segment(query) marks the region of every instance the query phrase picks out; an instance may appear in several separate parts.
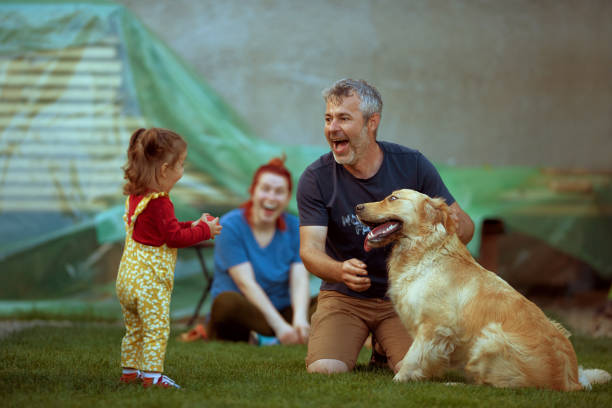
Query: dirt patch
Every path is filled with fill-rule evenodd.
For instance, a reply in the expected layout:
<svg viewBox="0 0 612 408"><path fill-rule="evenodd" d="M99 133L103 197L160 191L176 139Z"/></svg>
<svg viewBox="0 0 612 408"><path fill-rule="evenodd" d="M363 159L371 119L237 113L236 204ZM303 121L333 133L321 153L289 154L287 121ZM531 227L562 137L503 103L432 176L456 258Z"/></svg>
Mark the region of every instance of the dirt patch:
<svg viewBox="0 0 612 408"><path fill-rule="evenodd" d="M597 291L590 291L572 296L550 296L536 295L530 296L530 299L550 315L556 317L569 327L570 331L587 335L594 337L605 337L612 338L612 302L607 300L607 291L601 290Z"/></svg>
<svg viewBox="0 0 612 408"><path fill-rule="evenodd" d="M38 319L36 320L0 320L0 339L4 338L13 333L35 327L80 327L85 326L92 327L121 327L123 322L77 322L66 320L59 321L57 320L42 320Z"/></svg>
<svg viewBox="0 0 612 408"><path fill-rule="evenodd" d="M4 321L0 321L0 339L4 338L13 333L26 329L39 326L54 327L70 327L74 325L71 321L60 321L38 320L6 320Z"/></svg>

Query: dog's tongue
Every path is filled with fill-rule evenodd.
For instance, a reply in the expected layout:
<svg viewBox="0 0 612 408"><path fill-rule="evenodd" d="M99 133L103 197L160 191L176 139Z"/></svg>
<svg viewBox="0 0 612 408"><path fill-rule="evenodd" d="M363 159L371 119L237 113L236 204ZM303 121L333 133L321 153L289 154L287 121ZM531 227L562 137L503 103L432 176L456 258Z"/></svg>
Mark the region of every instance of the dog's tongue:
<svg viewBox="0 0 612 408"><path fill-rule="evenodd" d="M379 239L395 231L399 227L400 223L396 222L387 222L375 228L368 233L364 241L364 250L367 252L373 248L369 245L369 241L374 241Z"/></svg>

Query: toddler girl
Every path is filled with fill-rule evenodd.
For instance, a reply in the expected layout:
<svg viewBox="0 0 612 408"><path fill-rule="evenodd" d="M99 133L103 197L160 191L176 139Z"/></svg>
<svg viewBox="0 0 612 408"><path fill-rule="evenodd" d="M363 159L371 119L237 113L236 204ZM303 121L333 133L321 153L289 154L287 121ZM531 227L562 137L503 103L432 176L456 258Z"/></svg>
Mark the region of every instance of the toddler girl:
<svg viewBox="0 0 612 408"><path fill-rule="evenodd" d="M123 193L128 195L124 218L126 229L125 247L119 268L116 284L117 294L122 308L126 329L121 348L121 362L123 370L120 382L129 383L142 379L143 387L157 386L167 388L180 388L173 380L162 374L166 346L170 328L169 310L177 252L177 248L190 246L218 235L222 228L217 219L205 213L199 220L192 222L179 222L175 217L173 204L167 195L183 174L183 166L187 153L187 145L181 136L169 130L158 128L138 129L131 137L127 154L127 163L124 168L126 182Z"/></svg>

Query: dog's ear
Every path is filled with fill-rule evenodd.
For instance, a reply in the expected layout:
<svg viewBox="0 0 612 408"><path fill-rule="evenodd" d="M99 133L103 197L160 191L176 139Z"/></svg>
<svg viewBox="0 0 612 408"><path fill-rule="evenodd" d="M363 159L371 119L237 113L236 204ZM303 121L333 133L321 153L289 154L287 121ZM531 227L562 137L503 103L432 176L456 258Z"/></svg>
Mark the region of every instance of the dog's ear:
<svg viewBox="0 0 612 408"><path fill-rule="evenodd" d="M456 226L454 221L450 215L451 211L449 207L445 202L444 198L427 198L424 207L427 214L427 218L431 221L433 225L440 223L443 225L449 235L456 232Z"/></svg>

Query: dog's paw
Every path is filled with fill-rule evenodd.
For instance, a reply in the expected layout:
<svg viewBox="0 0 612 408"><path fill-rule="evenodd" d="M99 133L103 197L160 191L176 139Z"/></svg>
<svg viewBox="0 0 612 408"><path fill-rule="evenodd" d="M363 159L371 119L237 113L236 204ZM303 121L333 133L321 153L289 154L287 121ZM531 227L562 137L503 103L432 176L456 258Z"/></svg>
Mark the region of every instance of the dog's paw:
<svg viewBox="0 0 612 408"><path fill-rule="evenodd" d="M393 381L397 382L419 381L421 378L413 372L402 372L401 370L394 376Z"/></svg>
<svg viewBox="0 0 612 408"><path fill-rule="evenodd" d="M420 369L411 371L409 370L401 370L394 376L393 381L396 382L420 381L426 380L427 378Z"/></svg>
<svg viewBox="0 0 612 408"><path fill-rule="evenodd" d="M408 376L405 375L401 375L403 374L399 372L393 377L393 381L397 383L401 382L405 382L409 380Z"/></svg>

